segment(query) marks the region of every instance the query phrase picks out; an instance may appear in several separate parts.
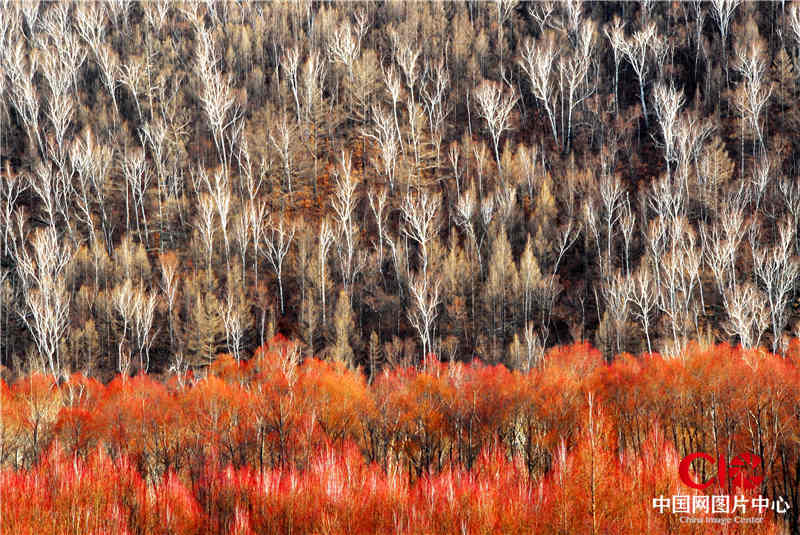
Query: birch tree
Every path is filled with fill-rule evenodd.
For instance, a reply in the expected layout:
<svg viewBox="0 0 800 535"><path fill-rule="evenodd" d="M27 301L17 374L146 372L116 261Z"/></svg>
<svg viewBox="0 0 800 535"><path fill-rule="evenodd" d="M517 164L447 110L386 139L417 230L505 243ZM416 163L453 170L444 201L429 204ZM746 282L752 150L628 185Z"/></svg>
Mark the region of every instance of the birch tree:
<svg viewBox="0 0 800 535"><path fill-rule="evenodd" d="M409 191L404 198L402 206L403 222L402 232L416 242L419 246L420 268L424 278L428 276L429 247L431 242L436 237L437 225L437 211L439 203L438 196L429 194L425 191L421 191L415 194Z"/></svg>
<svg viewBox="0 0 800 535"><path fill-rule="evenodd" d="M363 268L366 259L358 252L359 232L355 219L355 210L358 200L356 190L358 183L353 175L351 155L343 150L340 162L339 169L336 175L335 189L331 204L336 217L336 249L346 294L352 298L352 286L357 275Z"/></svg>
<svg viewBox="0 0 800 535"><path fill-rule="evenodd" d="M614 16L612 23L604 28L604 33L610 44L612 49L614 60L614 96L615 110L618 115L619 112L619 69L622 58L624 54L625 39L624 28L625 23L618 16Z"/></svg>
<svg viewBox="0 0 800 535"><path fill-rule="evenodd" d="M9 238L13 237L12 230L12 219L16 206L19 195L27 189L28 185L23 176L12 173L9 162L6 162L6 168L2 180L0 180L0 224L3 230L3 255L11 253Z"/></svg>
<svg viewBox="0 0 800 535"><path fill-rule="evenodd" d="M764 289L766 295L772 331L772 352L777 353L780 347L784 328L788 320L787 309L790 295L800 272L800 262L792 255L793 243L795 238L796 226L793 221L784 221L779 226L779 233L777 242L771 247L753 247L754 270Z"/></svg>
<svg viewBox="0 0 800 535"><path fill-rule="evenodd" d="M423 360L427 366L428 355L432 352L432 340L435 334L435 321L438 314L437 308L440 303L440 280L435 277L428 278L424 275L415 275L409 281L409 290L413 306L408 313L409 321L418 334L422 347Z"/></svg>
<svg viewBox="0 0 800 535"><path fill-rule="evenodd" d="M320 294L320 299L322 307L323 324L326 324L326 291L327 281L326 270L328 253L333 242L335 236L328 219L324 219L320 225L319 230L317 244L317 260L319 272L318 275L318 286Z"/></svg>
<svg viewBox="0 0 800 535"><path fill-rule="evenodd" d="M280 217L277 222L271 221L267 226L267 230L264 234L264 254L276 275L278 279L281 314L284 314L284 296L282 280L283 268L283 262L290 248L297 228L292 224L285 224L283 217Z"/></svg>
<svg viewBox="0 0 800 535"><path fill-rule="evenodd" d="M729 335L736 336L744 349L750 349L758 346L762 336L769 323L769 313L766 307L766 296L751 283L747 282L734 288L729 288L726 295L726 311L728 315L728 321L722 326Z"/></svg>
<svg viewBox="0 0 800 535"><path fill-rule="evenodd" d="M395 126L392 121L387 112L379 107L373 107L372 113L373 117L373 130L365 132L366 136L374 140L377 144L379 151L379 157L374 165L380 174L384 176L388 182L391 191L394 191L395 183L395 171L400 149L400 144L396 132Z"/></svg>
<svg viewBox="0 0 800 535"><path fill-rule="evenodd" d="M655 41L658 39L657 30L653 21L641 29L633 33L630 39L625 39L620 43L622 52L636 73L639 82L640 96L640 101L644 118L647 124L647 109L644 92L644 89L648 79L650 68L650 57L654 50Z"/></svg>
<svg viewBox="0 0 800 535"><path fill-rule="evenodd" d="M728 74L727 38L730 25L733 15L741 0L711 0L712 12L712 16L717 23L720 31L721 39L721 47L725 65L726 81Z"/></svg>
<svg viewBox="0 0 800 535"><path fill-rule="evenodd" d="M642 263L630 279L628 285L629 291L628 296L630 301L633 306L631 311L633 315L641 324L645 334L648 349L648 353L652 353L652 348L650 334L650 327L653 314L657 307L657 287L651 271L645 262Z"/></svg>
<svg viewBox="0 0 800 535"><path fill-rule="evenodd" d="M510 122L511 114L518 99L514 93L513 89L504 90L500 84L485 79L474 92L478 105L479 115L486 121L492 139L498 170L502 170L499 153L499 140L503 133L511 127Z"/></svg>
<svg viewBox="0 0 800 535"><path fill-rule="evenodd" d="M173 350L175 345L174 334L174 318L173 313L180 279L178 276L178 260L175 254L171 252L166 252L159 255L159 261L161 268L161 281L160 285L167 305L168 323L170 342L170 346Z"/></svg>
<svg viewBox="0 0 800 535"><path fill-rule="evenodd" d="M664 144L664 157L667 168L667 174L671 176L670 162L675 160L677 155L676 151L677 125L678 113L684 102L683 92L677 90L673 87L662 84L657 84L654 89L653 96L654 96L655 110L662 133Z"/></svg>
<svg viewBox="0 0 800 535"><path fill-rule="evenodd" d="M73 249L59 237L53 225L35 231L30 243L30 251L25 245L25 236L17 236L19 243L16 247L17 270L22 284L22 293L27 307L18 311L20 317L32 335L40 356L51 374L56 378L62 371L62 361L60 351L60 343L69 323L69 307L70 299L65 280L65 273L73 256Z"/></svg>

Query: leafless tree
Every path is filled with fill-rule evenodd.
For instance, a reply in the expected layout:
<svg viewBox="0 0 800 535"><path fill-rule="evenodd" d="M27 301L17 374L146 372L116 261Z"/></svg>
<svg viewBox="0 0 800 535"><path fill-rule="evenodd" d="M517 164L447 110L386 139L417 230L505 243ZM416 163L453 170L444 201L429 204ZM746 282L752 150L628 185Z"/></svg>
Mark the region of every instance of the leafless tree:
<svg viewBox="0 0 800 535"><path fill-rule="evenodd" d="M247 284L246 273L246 259L250 244L251 232L249 220L250 220L248 212L243 207L233 219L233 233L240 257L241 268L242 272L242 278L241 282L244 290Z"/></svg>
<svg viewBox="0 0 800 535"><path fill-rule="evenodd" d="M661 129L664 142L664 156L667 167L667 173L671 176L670 161L676 160L676 153L677 123L678 113L684 102L683 92L678 90L671 86L667 86L663 84L656 84L654 91L655 110Z"/></svg>
<svg viewBox="0 0 800 535"><path fill-rule="evenodd" d="M394 191L396 165L400 149L399 139L397 138L396 131L391 119L385 111L378 107L373 107L374 128L374 132L365 132L365 134L377 143L379 150L379 159L380 165L377 170L385 176L389 184L391 190Z"/></svg>
<svg viewBox="0 0 800 535"><path fill-rule="evenodd" d="M734 68L743 74L744 81L735 94L734 104L744 118L748 120L755 134L760 147L764 146L761 126L759 118L771 95L772 89L770 85L766 83L764 77L767 66L765 58L766 54L762 43L756 43L755 45L739 48L735 62Z"/></svg>
<svg viewBox="0 0 800 535"><path fill-rule="evenodd" d="M228 157L237 134L239 130L237 126L241 118L241 112L231 89L230 80L222 75L219 71L213 47L212 38L203 30L198 36L200 43L197 54L197 73L202 82L202 91L199 97L202 106L207 118L222 165L228 170Z"/></svg>
<svg viewBox="0 0 800 535"><path fill-rule="evenodd" d="M794 178L784 177L778 182L778 186L784 201L786 208L791 220L800 221L800 186ZM797 252L800 253L800 237L796 233L795 238L795 247Z"/></svg>
<svg viewBox="0 0 800 535"><path fill-rule="evenodd" d="M647 122L647 108L644 93L644 88L647 82L650 66L650 57L654 50L653 46L658 38L656 26L653 21L643 28L635 32L630 39L625 39L621 44L621 49L624 55L631 65L635 72L639 81L640 95L640 100L642 107L643 115Z"/></svg>
<svg viewBox="0 0 800 535"><path fill-rule="evenodd" d="M625 23L618 16L614 16L612 23L604 29L604 33L609 41L613 52L615 69L614 74L614 93L615 109L618 114L619 108L619 93L618 89L619 85L619 67L624 54L625 40L624 27Z"/></svg>
<svg viewBox="0 0 800 535"><path fill-rule="evenodd" d="M425 191L420 191L416 193L409 191L403 200L402 207L403 223L402 232L416 242L419 246L420 266L423 277L427 278L428 274L427 270L429 258L428 254L431 241L435 238L437 229L437 210L440 202L438 195L432 195Z"/></svg>
<svg viewBox="0 0 800 535"><path fill-rule="evenodd" d="M330 59L334 62L343 64L347 68L348 74L352 79L353 65L360 52L360 37L354 29L349 21L345 20L331 35L327 42L327 49Z"/></svg>
<svg viewBox="0 0 800 535"><path fill-rule="evenodd" d="M729 319L723 326L729 335L738 337L741 344L746 350L759 345L761 338L769 323L769 313L766 307L767 297L751 283L747 282L734 288L729 289L726 296L726 309Z"/></svg>
<svg viewBox="0 0 800 535"><path fill-rule="evenodd" d="M796 4L791 4L788 9L788 25L794 38L796 42L796 46L800 49L800 7Z"/></svg>
<svg viewBox="0 0 800 535"><path fill-rule="evenodd" d="M694 31L693 36L695 43L695 72L697 72L697 67L703 48L703 32L706 16L705 6L706 2L702 0L693 0L689 3L693 9L694 15Z"/></svg>
<svg viewBox="0 0 800 535"><path fill-rule="evenodd" d="M148 73L152 68L151 58L147 57L130 57L126 63L122 63L119 67L117 76L120 84L128 88L133 97L140 120L144 120L140 102L139 95L145 94L149 95L152 89L147 82Z"/></svg>
<svg viewBox="0 0 800 535"><path fill-rule="evenodd" d="M780 346L783 330L788 320L787 309L790 294L800 273L800 263L792 254L792 250L796 232L796 224L790 220L779 225L779 234L777 242L771 247L753 248L753 256L755 272L765 290L773 335L772 350L777 353Z"/></svg>
<svg viewBox="0 0 800 535"><path fill-rule="evenodd" d="M225 308L223 318L226 334L226 339L229 350L233 353L235 360L238 364L241 358L241 344L244 332L243 326L238 304L235 297L229 292L226 299Z"/></svg>
<svg viewBox="0 0 800 535"><path fill-rule="evenodd" d="M523 45L520 58L518 63L528 77L532 92L535 98L542 102L549 119L554 141L558 144L558 137L555 113L555 90L552 78L554 61L556 56L555 46L552 39L548 40L546 47L537 47L534 41L530 39L526 39Z"/></svg>
<svg viewBox="0 0 800 535"><path fill-rule="evenodd" d="M92 164L83 161L84 156L79 147L79 142L72 145L72 158L73 168L77 177L77 187L73 186L74 191L76 195L79 216L85 224L89 232L89 240L92 247L97 246L97 236L93 214L94 210L95 198L93 194L91 176L90 172L88 169Z"/></svg>
<svg viewBox="0 0 800 535"><path fill-rule="evenodd" d="M702 248L698 246L695 233L684 216L673 220L669 221L669 245L660 263L656 264L661 273L661 292L659 298L659 308L670 321L673 343L682 348L688 335L687 331L692 324L697 329L697 308L694 304L700 281L700 268L703 256Z"/></svg>
<svg viewBox="0 0 800 535"><path fill-rule="evenodd" d="M475 259L478 263L480 271L482 271L482 260L476 232L473 224L473 220L478 209L476 202L474 189L470 188L462 192L457 201L455 208L455 217L457 225L460 226L467 237L467 241L471 247L469 248L475 255Z"/></svg>
<svg viewBox="0 0 800 535"><path fill-rule="evenodd" d="M73 108L73 99L67 92L52 94L48 102L48 117L53 127L53 131L55 144L47 141L48 153L50 157L61 170L66 166L67 147L65 142L67 131L71 123L71 119Z"/></svg>
<svg viewBox="0 0 800 535"><path fill-rule="evenodd" d="M675 186L669 176L663 175L653 182L651 191L648 194L648 203L650 207L657 215L662 216L668 220L673 220L685 215L687 196L685 188Z"/></svg>
<svg viewBox="0 0 800 535"><path fill-rule="evenodd" d="M712 17L716 20L720 30L721 38L721 45L725 62L726 78L728 71L727 48L727 37L730 24L735 10L738 6L741 0L711 0L712 10Z"/></svg>
<svg viewBox="0 0 800 535"><path fill-rule="evenodd" d="M439 168L440 162L441 145L445 134L445 120L450 111L447 106L447 91L450 84L450 80L444 58L441 58L433 67L426 60L426 70L428 83L422 87L422 94L431 137L436 153L436 167Z"/></svg>
<svg viewBox="0 0 800 535"><path fill-rule="evenodd" d="M626 198L625 202L622 205L621 212L620 225L623 237L625 252L625 274L630 276L630 247L636 224L636 217L631 207L629 200Z"/></svg>
<svg viewBox="0 0 800 535"><path fill-rule="evenodd" d="M628 286L629 291L628 295L631 303L633 304L632 313L636 319L640 322L645 333L648 347L648 353L652 353L650 333L650 327L652 316L657 307L657 294L658 290L651 271L645 262L642 263L633 276L629 279Z"/></svg>
<svg viewBox="0 0 800 535"><path fill-rule="evenodd" d="M160 32L167 21L172 4L169 0L153 0L155 1L142 5L144 13L145 19L150 27L152 27L156 32Z"/></svg>
<svg viewBox="0 0 800 535"><path fill-rule="evenodd" d="M375 218L378 232L378 238L376 248L379 254L379 270L383 264L383 248L387 214L386 210L388 201L387 191L384 187L374 190L370 189L368 192L368 199L371 210Z"/></svg>
<svg viewBox="0 0 800 535"><path fill-rule="evenodd" d="M403 148L403 140L399 125L398 118L397 105L400 99L402 88L402 82L394 66L391 66L383 71L385 84L392 101L393 118L397 137L401 146L401 151Z"/></svg>
<svg viewBox="0 0 800 535"><path fill-rule="evenodd" d="M291 246L297 228L292 224L286 225L282 216L277 223L271 221L267 226L267 230L264 234L264 253L269 263L272 267L278 279L281 314L284 314L284 298L282 280L282 270L284 260Z"/></svg>
<svg viewBox="0 0 800 535"><path fill-rule="evenodd" d="M511 114L518 99L514 93L513 88L504 90L500 84L485 80L475 89L474 93L479 109L479 115L486 120L492 138L498 169L501 169L499 154L499 140L504 131L509 130Z"/></svg>
<svg viewBox="0 0 800 535"><path fill-rule="evenodd" d="M174 319L173 312L179 284L178 271L178 259L173 253L162 253L159 258L161 269L161 288L167 304L169 333L170 335L170 346L174 348Z"/></svg>
<svg viewBox="0 0 800 535"><path fill-rule="evenodd" d="M572 128L572 118L574 109L593 94L596 89L588 81L588 75L592 60L592 53L595 41L596 27L594 21L585 21L580 27L578 45L576 53L569 57L562 56L558 64L562 89L561 90L562 95L566 95L566 122L562 116L563 148L569 150Z"/></svg>
<svg viewBox="0 0 800 535"><path fill-rule="evenodd" d="M40 134L38 119L40 106L38 92L34 83L33 79L37 71L37 55L28 55L21 39L16 44L12 53L6 53L5 69L10 82L9 89L11 103L26 127L25 130L31 142L36 142L41 155L45 155L45 148Z"/></svg>
<svg viewBox="0 0 800 535"><path fill-rule="evenodd" d="M123 175L126 182L126 219L129 220L127 212L128 208L127 191L129 188L133 196L137 232L144 243L149 243L149 237L148 222L145 208L146 204L145 200L145 196L150 184L152 178L152 174L147 164L145 157L144 150L139 147L128 152L124 158L122 164ZM142 217L145 232L143 236L140 228L139 217L140 212Z"/></svg>
<svg viewBox="0 0 800 535"><path fill-rule="evenodd" d="M78 73L86 58L86 52L79 39L72 30L72 24L69 13L70 9L69 5L54 4L52 9L47 11L41 25L43 32L34 35L34 39L39 47L46 50L53 50L57 54L48 54L42 66L51 89L55 86L60 87L55 92L65 92L71 83L77 94L77 85ZM52 69L53 65L58 65L58 69Z"/></svg>
<svg viewBox="0 0 800 535"><path fill-rule="evenodd" d="M318 51L314 50L308 55L302 67L301 76L304 114L307 121L311 120L313 116L315 107L322 101L322 95L326 74L326 69L325 64Z"/></svg>
<svg viewBox="0 0 800 535"><path fill-rule="evenodd" d="M496 205L494 193L487 194L481 199L480 208L480 216L485 236L494 217Z"/></svg>
<svg viewBox="0 0 800 535"><path fill-rule="evenodd" d="M245 209L252 234L253 250L253 267L256 287L258 285L258 272L260 244L265 234L265 222L267 215L267 208L266 203L261 200L249 200L245 206Z"/></svg>
<svg viewBox="0 0 800 535"><path fill-rule="evenodd" d="M251 161L247 138L243 137L237 151L237 160L240 178L239 187L243 201L246 193L248 201L254 201L258 195L260 190L263 185L266 178L266 164L263 160L258 170L254 169L254 165Z"/></svg>
<svg viewBox="0 0 800 535"><path fill-rule="evenodd" d="M214 235L216 231L215 216L215 204L212 196L206 193L202 193L198 200L198 211L196 227L199 233L205 249L207 264L207 282L210 282L211 275L212 259L214 248Z"/></svg>
<svg viewBox="0 0 800 535"><path fill-rule="evenodd" d="M132 0L110 0L108 4L107 3L110 18L114 26L124 33L128 31L128 26L130 12L130 8L132 4Z"/></svg>
<svg viewBox="0 0 800 535"><path fill-rule="evenodd" d="M228 230L229 218L231 207L231 195L226 167L219 167L213 175L213 182L209 180L207 174L201 173L207 183L206 185L213 199L219 220L219 226L223 234L223 240L225 248L226 264L229 270L229 250L230 252Z"/></svg>
<svg viewBox="0 0 800 535"><path fill-rule="evenodd" d="M19 195L27 189L28 185L25 181L22 176L12 173L9 162L6 162L6 168L2 180L0 180L0 222L3 228L3 250L4 254L10 254L9 239L12 235L12 216L14 212Z"/></svg>
<svg viewBox="0 0 800 535"><path fill-rule="evenodd" d="M721 211L726 216L721 218L711 227L701 227L701 233L704 243L704 251L707 264L711 270L719 293L723 297L724 306L728 306L726 298L737 287L736 270L736 260L739 255L739 248L746 231L743 209L729 203L725 203Z"/></svg>
<svg viewBox="0 0 800 535"><path fill-rule="evenodd" d="M694 113L686 110L678 120L674 130L675 144L677 155L677 165L683 175L688 175L690 164L694 166L696 176L699 183L704 187L708 182L701 168L700 159L705 144L714 129L713 123L709 120L700 118Z"/></svg>
<svg viewBox="0 0 800 535"><path fill-rule="evenodd" d="M57 181L53 175L50 166L42 162L35 167L34 172L25 175L32 190L40 199L42 203L42 208L46 214L49 225L55 228L56 223L57 205L57 200L56 200L58 185Z"/></svg>
<svg viewBox="0 0 800 535"><path fill-rule="evenodd" d="M111 225L107 209L108 186L107 181L113 162L113 153L110 147L103 145L97 144L91 131L87 129L72 145L70 155L74 172L78 174L78 194L79 208L82 212L85 222L89 226L91 234L90 238L94 239L93 207L96 205L99 209L103 235L106 243L106 249L109 254L112 246Z"/></svg>
<svg viewBox="0 0 800 535"><path fill-rule="evenodd" d="M488 156L488 152L486 146L482 141L477 143L473 142L471 143L473 156L475 161L475 168L478 178L478 193L482 196L484 192L484 188L483 186L486 167Z"/></svg>
<svg viewBox="0 0 800 535"><path fill-rule="evenodd" d="M453 177L456 182L456 194L461 195L461 178L464 173L464 168L461 164L461 155L459 145L455 142L450 144L448 151L448 156L453 173Z"/></svg>
<svg viewBox="0 0 800 535"><path fill-rule="evenodd" d="M419 174L421 167L421 157L422 129L424 118L424 114L421 106L414 102L409 98L406 103L408 125L409 143L413 149L414 157L414 166L409 174L409 178L419 178Z"/></svg>
<svg viewBox="0 0 800 535"><path fill-rule="evenodd" d="M143 147L149 146L152 154L152 159L155 167L158 198L159 222L159 247L163 245L164 225L165 216L164 211L164 201L168 196L166 161L165 160L168 149L168 125L160 118L158 118L145 125L140 129L140 137Z"/></svg>
<svg viewBox="0 0 800 535"><path fill-rule="evenodd" d="M603 296L606 303L606 310L611 320L614 330L616 346L616 355L622 352L621 336L626 324L628 320L629 312L630 293L629 282L620 272L615 275L607 278L603 282L601 287Z"/></svg>
<svg viewBox="0 0 800 535"><path fill-rule="evenodd" d="M540 33L544 33L546 28L552 28L560 30L564 29L563 23L558 16L556 10L558 4L550 0L533 3L528 7L528 12L532 19L539 25Z"/></svg>
<svg viewBox="0 0 800 535"><path fill-rule="evenodd" d="M622 200L624 193L620 177L616 175L606 175L600 178L599 187L599 192L603 207L603 212L606 229L606 261L610 261L612 257L612 248L614 232L614 228L621 216Z"/></svg>
<svg viewBox="0 0 800 535"><path fill-rule="evenodd" d="M544 358L545 348L541 340L539 335L536 331L532 322L530 322L525 324L524 334L526 349L527 362L525 371L529 371L535 366L539 364Z"/></svg>
<svg viewBox="0 0 800 535"><path fill-rule="evenodd" d="M551 287L560 264L568 250L573 246L580 234L581 230L580 224L576 221L574 217L569 216L566 222L556 230L556 244L558 253L552 269L551 278Z"/></svg>
<svg viewBox="0 0 800 535"><path fill-rule="evenodd" d="M103 84L108 92L112 102L115 112L119 112L115 93L116 89L120 82L118 76L118 60L116 55L110 45L104 44L98 50L96 54L97 63L100 69L101 77Z"/></svg>
<svg viewBox="0 0 800 535"><path fill-rule="evenodd" d="M26 24L30 32L33 33L36 28L37 22L39 15L39 9L41 2L37 0L29 2L25 2L20 5L20 11L21 11Z"/></svg>
<svg viewBox="0 0 800 535"><path fill-rule="evenodd" d="M121 338L127 338L129 324L132 323L133 309L132 304L134 300L134 288L130 278L126 278L122 283L114 287L111 298L113 308L119 315L122 319L122 329Z"/></svg>
<svg viewBox="0 0 800 535"><path fill-rule="evenodd" d="M352 161L350 153L343 151L338 171L336 175L336 185L331 205L336 216L337 227L336 232L336 249L339 259L345 292L348 296L352 296L352 285L356 276L364 266L365 258L358 255L358 247L359 235L358 226L355 221L355 210L358 200L356 190L358 183L352 172Z"/></svg>
<svg viewBox="0 0 800 535"><path fill-rule="evenodd" d="M399 38L396 33L391 35L393 43L395 60L404 74L410 97L410 107L412 108L416 105L416 101L414 89L419 76L418 65L418 59L421 51L408 40Z"/></svg>
<svg viewBox="0 0 800 535"><path fill-rule="evenodd" d="M89 45L96 57L100 55L100 49L104 40L106 31L106 24L105 20L106 10L106 5L102 3L88 2L78 5L75 11L76 28L82 39Z"/></svg>
<svg viewBox="0 0 800 535"><path fill-rule="evenodd" d="M504 56L505 45L504 28L505 24L511 16L519 3L519 0L495 0L498 37L499 53L499 63L501 78L508 84L505 73Z"/></svg>
<svg viewBox="0 0 800 535"><path fill-rule="evenodd" d="M270 133L269 136L270 141L278 153L283 167L285 181L287 185L289 193L293 194L292 176L294 172L293 155L294 128L289 122L286 114L283 114L280 121L278 121Z"/></svg>
<svg viewBox="0 0 800 535"><path fill-rule="evenodd" d="M134 339L138 350L140 362L140 367L146 374L149 369L150 361L150 349L156 333L153 330L153 324L155 309L157 300L155 292L145 292L140 286L135 293L134 301L133 330Z"/></svg>
<svg viewBox="0 0 800 535"><path fill-rule="evenodd" d="M286 76L295 102L296 112L296 119L299 124L300 121L300 108L298 82L298 70L300 62L300 52L296 45L287 49L281 60L281 66Z"/></svg>
<svg viewBox="0 0 800 535"><path fill-rule="evenodd" d="M324 219L320 225L319 230L317 244L318 249L317 251L319 270L318 274L320 297L322 308L323 324L326 324L326 276L327 256L335 236L328 220Z"/></svg>
<svg viewBox="0 0 800 535"><path fill-rule="evenodd" d="M22 292L28 309L19 309L20 317L32 334L39 353L46 363L51 374L56 378L62 371L60 343L69 323L69 294L67 290L64 275L73 255L73 249L59 237L53 225L35 230L31 243L31 251L25 245L25 236L21 235L17 236L19 243L15 248L18 274L22 283Z"/></svg>
<svg viewBox="0 0 800 535"><path fill-rule="evenodd" d="M753 190L752 195L755 200L755 207L754 211L758 214L760 207L761 201L771 181L772 161L763 151L754 166L753 175L750 181Z"/></svg>
<svg viewBox="0 0 800 535"><path fill-rule="evenodd" d="M407 314L412 327L416 330L421 342L424 361L427 365L428 354L432 351L432 341L435 335L435 321L438 314L437 308L440 303L440 280L435 277L429 278L423 274L412 277L409 281L409 291L414 306Z"/></svg>

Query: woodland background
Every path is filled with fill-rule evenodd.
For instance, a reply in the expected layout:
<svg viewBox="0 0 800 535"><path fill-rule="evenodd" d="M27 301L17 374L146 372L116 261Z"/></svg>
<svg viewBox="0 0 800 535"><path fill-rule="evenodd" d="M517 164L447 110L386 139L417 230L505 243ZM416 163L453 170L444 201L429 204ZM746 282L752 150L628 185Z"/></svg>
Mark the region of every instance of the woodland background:
<svg viewBox="0 0 800 535"><path fill-rule="evenodd" d="M791 504L788 516L769 512L752 533L800 533L800 378L798 107L800 55L800 5L788 2L565 2L183 3L114 1L106 3L0 2L0 434L0 522L6 533L239 533L288 531L306 533L622 533L718 532L652 511L652 497L682 493L676 467L682 455L699 450L729 457L746 450L762 457L767 478L759 493ZM734 493L730 480L707 492Z"/></svg>
<svg viewBox="0 0 800 535"><path fill-rule="evenodd" d="M500 3L132 3L120 3L4 3L2 10L2 139L2 365L15 370L118 372L181 370L206 365L221 351L240 356L280 333L305 343L305 352L361 366L371 378L382 366L421 362L430 352L445 360L473 358L527 370L553 345L589 339L610 359L614 353L654 350L676 355L691 338L784 350L797 321L798 234L797 110L800 13L787 2Z"/></svg>

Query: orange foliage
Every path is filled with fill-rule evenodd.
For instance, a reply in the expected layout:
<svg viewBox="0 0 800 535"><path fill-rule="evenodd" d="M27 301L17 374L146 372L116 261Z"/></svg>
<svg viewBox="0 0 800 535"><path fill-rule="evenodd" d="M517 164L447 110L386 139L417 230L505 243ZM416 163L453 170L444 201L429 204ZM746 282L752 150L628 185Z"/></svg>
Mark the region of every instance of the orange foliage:
<svg viewBox="0 0 800 535"><path fill-rule="evenodd" d="M187 377L187 383L163 382L146 375L115 379L106 386L77 374L59 383L41 374L22 378L10 385L0 381L0 462L1 533L519 533L672 533L683 529L676 515L653 510L653 497L697 493L679 483L678 464L684 455L698 450L716 455L751 451L763 459L768 485L750 492L796 500L799 430L800 374L793 360L724 345L707 348L692 346L679 358L621 355L608 365L587 343L550 350L541 366L525 374L479 363L431 363L424 369L387 369L368 385L361 372L315 358L300 362L295 345L277 337L245 363L223 354L201 377ZM777 533L782 519L770 513L758 526L728 525L729 533ZM696 524L687 529L693 533L715 533L715 524ZM730 481L722 481L705 492L731 493Z"/></svg>

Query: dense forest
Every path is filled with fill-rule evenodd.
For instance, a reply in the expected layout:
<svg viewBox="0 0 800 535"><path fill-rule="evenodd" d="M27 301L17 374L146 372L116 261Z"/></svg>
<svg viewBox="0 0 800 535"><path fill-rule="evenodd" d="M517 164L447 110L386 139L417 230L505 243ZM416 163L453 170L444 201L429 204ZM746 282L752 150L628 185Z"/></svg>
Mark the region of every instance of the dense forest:
<svg viewBox="0 0 800 535"><path fill-rule="evenodd" d="M800 370L784 357L725 345L703 347L691 342L681 358L620 354L609 366L600 352L585 343L550 349L541 363L528 372L512 371L501 365L430 362L426 367L388 369L372 380L341 362L301 357L301 347L278 336L239 364L232 355L221 356L198 377L191 374L159 381L151 375L119 376L107 384L75 373L53 389L52 377L36 373L0 390L4 421L0 455L0 531L5 534L72 534L76 533L175 534L463 534L776 534L798 533L800 498L800 418ZM686 451L720 453L755 452L763 461L764 482L753 489L738 489L736 478L720 479L703 491L691 489L678 478L679 464ZM724 496L733 515L691 510L702 523L687 525L681 515L654 508L654 500ZM759 510L751 506L758 497L768 496L770 507ZM710 465L698 465L697 481L706 480ZM795 339L788 352L800 359L800 343ZM727 526L705 521L730 518ZM743 499L746 507L733 509Z"/></svg>
<svg viewBox="0 0 800 535"><path fill-rule="evenodd" d="M648 500L677 489L675 462L695 450L731 457L742 450L770 459L762 495L786 497L793 513L756 528L800 533L800 396L798 382L800 319L800 108L800 4L727 0L672 2L341 2L55 2L0 0L0 474L4 503L33 496L97 518L121 515L113 532L149 533L161 530L177 500L186 500L187 532L262 532L434 532L455 532L656 533L712 527L673 525L674 517L654 515ZM345 464L359 475L348 492L359 492L370 478L374 511L328 509L296 525L287 502L261 502L264 484L320 486L321 463ZM121 499L100 504L76 477L81 469L92 482L106 470L116 471ZM39 533L35 517L10 517L4 508L0 526L10 533ZM462 494L445 520L437 501L454 477ZM563 474L590 466L590 484L567 489ZM619 483L596 479L599 460ZM469 486L493 490L476 503ZM88 516L68 532L91 532ZM654 455L673 459L656 470ZM570 501L590 489L590 502Z"/></svg>
<svg viewBox="0 0 800 535"><path fill-rule="evenodd" d="M204 366L218 354L251 352L278 332L305 344L305 354L324 355L373 374L387 365L417 363L431 353L446 361L473 358L528 370L550 346L589 339L606 354L648 351L676 354L692 339L725 341L782 352L797 321L798 183L797 105L800 11L787 3L380 3L334 5L311 3L7 3L2 10L2 169L2 363L12 369L135 373Z"/></svg>

